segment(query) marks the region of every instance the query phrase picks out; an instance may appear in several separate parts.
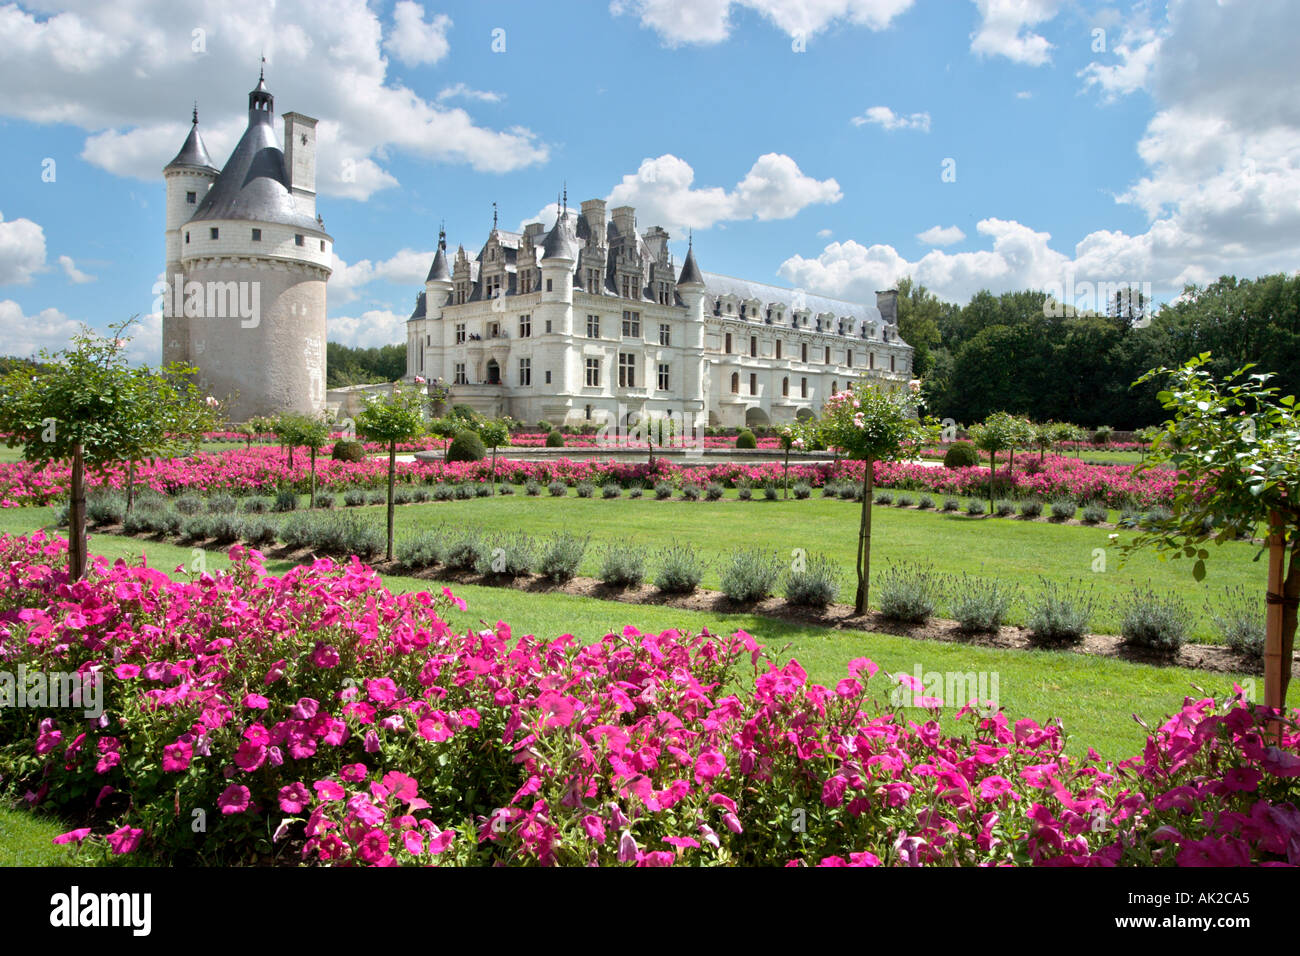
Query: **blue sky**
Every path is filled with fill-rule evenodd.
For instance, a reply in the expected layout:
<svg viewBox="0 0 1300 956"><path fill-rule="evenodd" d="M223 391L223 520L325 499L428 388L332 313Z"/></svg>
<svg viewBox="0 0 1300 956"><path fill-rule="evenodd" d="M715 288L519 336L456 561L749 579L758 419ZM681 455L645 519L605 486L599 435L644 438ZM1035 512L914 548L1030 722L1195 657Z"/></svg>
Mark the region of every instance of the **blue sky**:
<svg viewBox="0 0 1300 956"><path fill-rule="evenodd" d="M450 245L481 246L497 202L503 228L550 216L563 181L572 206L593 196L638 207L638 226L665 225L680 260L691 227L702 268L862 300L908 274L955 302L980 289L1041 288L1064 279L1149 282L1159 299L1177 294L1185 282L1295 268L1300 247L1300 102L1286 38L1296 36L1300 18L1284 4L1154 2L1106 4L1043 0L618 0L614 3L500 3L234 2L123 0L118 3L0 3L0 131L0 354L60 346L81 321L97 327L141 313L139 356L157 361L157 318L149 315L163 251L163 166L181 145L194 98L207 145L220 166L239 136L263 51L278 113L295 110L321 119L319 206L339 256L329 290L331 339L369 346L398 341L445 218Z"/></svg>

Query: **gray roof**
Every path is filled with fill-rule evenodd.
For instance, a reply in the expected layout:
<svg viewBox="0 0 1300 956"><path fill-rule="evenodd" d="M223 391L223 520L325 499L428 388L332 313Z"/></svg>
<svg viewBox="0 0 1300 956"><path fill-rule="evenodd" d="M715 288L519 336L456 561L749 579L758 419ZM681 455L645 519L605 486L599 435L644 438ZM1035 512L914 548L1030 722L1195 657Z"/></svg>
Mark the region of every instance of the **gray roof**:
<svg viewBox="0 0 1300 956"><path fill-rule="evenodd" d="M830 297L812 294L765 283L735 278L705 271L702 275L706 288L706 294L715 297L726 295L733 295L741 299L755 299L766 305L772 302L778 302L792 307L797 293L801 296L802 306L815 316L822 313L832 313L836 316L851 316L859 322L868 321L876 323L878 330L884 326L881 314L876 307Z"/></svg>
<svg viewBox="0 0 1300 956"><path fill-rule="evenodd" d="M426 280L426 282L430 281L445 280L450 281L452 277L445 252L445 246L440 243Z"/></svg>
<svg viewBox="0 0 1300 956"><path fill-rule="evenodd" d="M557 218L556 224L548 234L543 245L542 259L562 258L576 260L579 248L576 235L567 213Z"/></svg>
<svg viewBox="0 0 1300 956"><path fill-rule="evenodd" d="M169 169L175 166L189 166L205 168L216 172L216 168L209 155L197 127L197 117L196 112L191 129L181 149L172 161L168 163L165 169Z"/></svg>
<svg viewBox="0 0 1300 956"><path fill-rule="evenodd" d="M422 291L417 296L415 308L408 321L413 321L426 317L426 294Z"/></svg>
<svg viewBox="0 0 1300 956"><path fill-rule="evenodd" d="M290 179L285 166L284 156L277 142L269 113L250 112L249 125L212 187L200 204L190 221L218 220L249 220L284 225L326 235L318 222L298 210L290 189Z"/></svg>
<svg viewBox="0 0 1300 956"><path fill-rule="evenodd" d="M679 285L689 283L699 283L703 284L704 280L696 262L693 252L693 248L689 248L680 275L677 281Z"/></svg>

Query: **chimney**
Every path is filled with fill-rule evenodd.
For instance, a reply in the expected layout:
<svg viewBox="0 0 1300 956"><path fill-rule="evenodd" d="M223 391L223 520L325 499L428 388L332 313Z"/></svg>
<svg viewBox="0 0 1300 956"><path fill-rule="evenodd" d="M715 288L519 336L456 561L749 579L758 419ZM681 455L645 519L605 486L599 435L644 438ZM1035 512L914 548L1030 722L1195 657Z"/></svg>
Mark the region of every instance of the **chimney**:
<svg viewBox="0 0 1300 956"><path fill-rule="evenodd" d="M606 240L606 202L597 198L581 202L581 214L587 225L590 234L598 244L604 244Z"/></svg>
<svg viewBox="0 0 1300 956"><path fill-rule="evenodd" d="M898 317L897 305L898 293L896 289L876 291L876 306L881 315L883 322L886 326L896 326Z"/></svg>
<svg viewBox="0 0 1300 956"><path fill-rule="evenodd" d="M613 209L611 214L615 226L620 236L635 236L635 208L628 206L621 206Z"/></svg>
<svg viewBox="0 0 1300 956"><path fill-rule="evenodd" d="M289 177L290 189L299 211L312 218L316 217L315 161L317 120L295 112L284 113L284 152L286 171Z"/></svg>

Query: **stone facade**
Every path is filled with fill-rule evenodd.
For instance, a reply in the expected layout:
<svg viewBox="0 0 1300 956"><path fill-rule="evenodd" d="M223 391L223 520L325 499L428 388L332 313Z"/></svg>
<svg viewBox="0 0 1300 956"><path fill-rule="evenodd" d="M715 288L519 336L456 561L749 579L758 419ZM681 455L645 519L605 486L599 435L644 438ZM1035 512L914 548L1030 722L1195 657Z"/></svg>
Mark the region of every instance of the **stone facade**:
<svg viewBox="0 0 1300 956"><path fill-rule="evenodd" d="M700 271L690 248L679 274L668 250L668 233L658 226L638 235L633 208L616 207L607 222L604 201L588 200L578 216L564 209L549 233L541 223L529 224L521 234L495 229L473 259L461 247L450 265L444 235L408 326L407 380L441 381L450 387L450 402L469 405L482 413L555 424L612 423L639 415L672 415L691 428L707 425L736 426L789 422L816 414L828 395L863 377L903 386L910 377L913 350L897 335L895 291L879 292L873 307Z"/></svg>

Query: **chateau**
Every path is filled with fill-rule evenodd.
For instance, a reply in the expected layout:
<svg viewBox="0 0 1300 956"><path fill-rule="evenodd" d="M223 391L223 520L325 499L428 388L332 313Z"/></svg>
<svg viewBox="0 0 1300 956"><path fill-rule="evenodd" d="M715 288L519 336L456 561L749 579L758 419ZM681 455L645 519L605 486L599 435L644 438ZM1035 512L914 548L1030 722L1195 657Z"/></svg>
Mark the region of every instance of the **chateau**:
<svg viewBox="0 0 1300 956"><path fill-rule="evenodd" d="M326 283L331 273L332 241L316 211L315 174L316 119L292 112L284 114L284 150L280 149L274 132L274 99L262 76L249 97L248 127L221 171L213 165L200 135L196 108L189 134L177 156L163 169L166 186L166 270L155 291L162 312L163 362L182 361L199 368L198 383L209 394L227 402L231 421L286 411L319 412L325 407Z"/></svg>
<svg viewBox="0 0 1300 956"><path fill-rule="evenodd" d="M407 380L440 381L450 389L450 402L467 405L486 415L570 425L633 422L638 415L672 415L687 427L761 425L815 416L829 394L865 377L903 386L910 377L913 350L897 334L897 291L877 292L874 307L701 271L691 244L679 273L668 250L669 233L657 226L638 234L634 208L621 206L607 213L604 200L583 201L580 215L570 213L564 201L552 229L532 222L517 234L494 227L473 259L460 247L450 262L443 233L425 283L407 324Z"/></svg>

